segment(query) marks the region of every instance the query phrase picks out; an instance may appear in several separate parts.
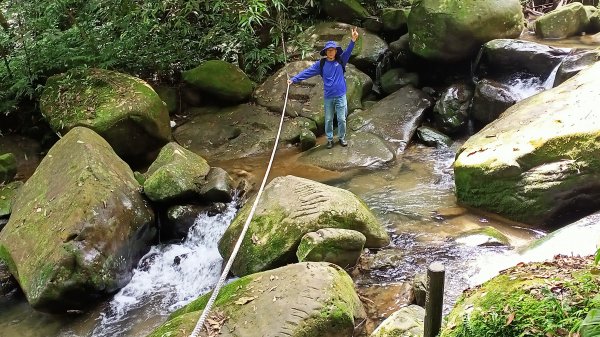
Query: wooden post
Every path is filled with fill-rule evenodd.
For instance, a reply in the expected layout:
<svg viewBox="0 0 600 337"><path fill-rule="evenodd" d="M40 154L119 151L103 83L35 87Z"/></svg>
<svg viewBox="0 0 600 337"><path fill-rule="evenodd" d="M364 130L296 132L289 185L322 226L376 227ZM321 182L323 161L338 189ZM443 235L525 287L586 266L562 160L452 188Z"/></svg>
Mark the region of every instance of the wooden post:
<svg viewBox="0 0 600 337"><path fill-rule="evenodd" d="M424 325L424 337L436 337L440 331L442 320L443 298L444 291L445 269L444 265L439 262L434 262L429 265L427 275L427 287L426 304L425 309L426 309Z"/></svg>

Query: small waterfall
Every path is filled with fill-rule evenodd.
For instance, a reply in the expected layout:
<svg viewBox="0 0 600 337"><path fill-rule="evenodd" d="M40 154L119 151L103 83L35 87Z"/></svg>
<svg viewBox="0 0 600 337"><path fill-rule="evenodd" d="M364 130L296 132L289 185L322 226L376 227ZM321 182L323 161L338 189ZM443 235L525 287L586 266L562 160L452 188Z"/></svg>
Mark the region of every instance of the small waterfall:
<svg viewBox="0 0 600 337"><path fill-rule="evenodd" d="M101 314L100 321L92 333L93 337L123 336L133 329L140 329L135 325L140 325L149 319L167 315L188 303L209 290L218 280L221 270L222 259L218 251L217 242L233 219L237 211L235 201L229 204L227 210L222 214L212 217L205 214L199 215L183 243L154 246L141 260L130 282L115 295L105 311Z"/></svg>
<svg viewBox="0 0 600 337"><path fill-rule="evenodd" d="M542 85L545 89L549 89L553 88L554 82L559 68L562 63L561 61L552 71L543 83Z"/></svg>

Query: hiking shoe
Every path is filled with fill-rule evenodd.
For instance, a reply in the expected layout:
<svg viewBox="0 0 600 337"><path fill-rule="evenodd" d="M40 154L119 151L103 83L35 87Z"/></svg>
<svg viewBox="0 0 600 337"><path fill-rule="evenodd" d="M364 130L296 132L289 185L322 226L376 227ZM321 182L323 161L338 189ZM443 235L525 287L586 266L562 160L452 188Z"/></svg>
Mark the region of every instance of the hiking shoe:
<svg viewBox="0 0 600 337"><path fill-rule="evenodd" d="M334 145L333 140L328 140L326 146L327 149L331 149Z"/></svg>
<svg viewBox="0 0 600 337"><path fill-rule="evenodd" d="M344 139L340 139L339 142L341 146L346 147L348 144L346 140Z"/></svg>

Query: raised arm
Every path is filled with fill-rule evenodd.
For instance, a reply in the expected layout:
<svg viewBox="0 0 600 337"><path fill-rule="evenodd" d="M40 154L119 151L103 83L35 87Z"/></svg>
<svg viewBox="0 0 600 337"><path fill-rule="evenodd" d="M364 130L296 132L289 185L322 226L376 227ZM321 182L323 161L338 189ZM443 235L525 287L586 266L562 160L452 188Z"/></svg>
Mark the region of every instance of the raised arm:
<svg viewBox="0 0 600 337"><path fill-rule="evenodd" d="M357 27L355 27L351 29L351 41L346 49L340 56L341 59L344 64L347 64L352 53L355 43L359 36L358 32Z"/></svg>

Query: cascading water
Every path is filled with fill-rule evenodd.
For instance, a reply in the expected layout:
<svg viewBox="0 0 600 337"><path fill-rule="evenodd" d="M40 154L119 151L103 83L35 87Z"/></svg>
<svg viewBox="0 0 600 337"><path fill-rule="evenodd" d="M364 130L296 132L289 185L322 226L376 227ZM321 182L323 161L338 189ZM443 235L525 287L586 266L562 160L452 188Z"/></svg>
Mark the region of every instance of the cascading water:
<svg viewBox="0 0 600 337"><path fill-rule="evenodd" d="M217 243L237 212L235 200L229 204L225 212L213 217L203 214L198 217L190 230L186 239L182 243L155 246L141 260L129 284L118 292L101 315L98 324L91 335L95 337L122 336L135 336L140 335L140 328L147 335L155 326L148 327L145 323L152 318L163 317L193 300L210 289L217 282L221 271L222 259L217 248ZM142 328L135 325L146 325ZM132 334L130 330L137 330Z"/></svg>

